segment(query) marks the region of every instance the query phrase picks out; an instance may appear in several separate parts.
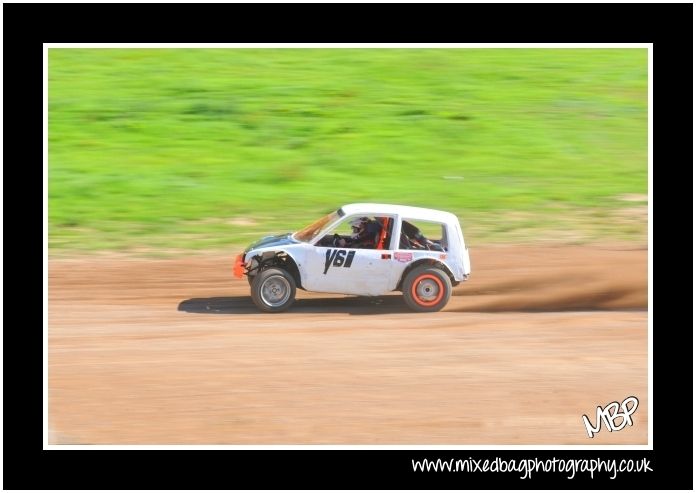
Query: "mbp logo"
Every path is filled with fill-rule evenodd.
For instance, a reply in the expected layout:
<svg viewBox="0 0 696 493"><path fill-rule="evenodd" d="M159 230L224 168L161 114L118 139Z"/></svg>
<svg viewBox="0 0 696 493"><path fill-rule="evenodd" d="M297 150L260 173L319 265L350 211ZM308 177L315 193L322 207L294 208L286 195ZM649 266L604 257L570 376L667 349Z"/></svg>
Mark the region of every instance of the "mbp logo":
<svg viewBox="0 0 696 493"><path fill-rule="evenodd" d="M354 257L356 252L354 251L347 252L346 250L335 250L329 249L326 253L325 269L323 273L326 274L331 266L340 267L350 268Z"/></svg>
<svg viewBox="0 0 696 493"><path fill-rule="evenodd" d="M620 405L617 401L609 404L603 409L599 405L596 410L596 427L592 425L587 416L583 414L582 418L589 437L593 438L594 434L599 432L601 428L602 420L605 426L610 432L614 431L618 431L622 429L626 426L632 426L632 421L631 416L637 409L639 402L636 397L628 396ZM614 422L618 419L622 419L619 425Z"/></svg>

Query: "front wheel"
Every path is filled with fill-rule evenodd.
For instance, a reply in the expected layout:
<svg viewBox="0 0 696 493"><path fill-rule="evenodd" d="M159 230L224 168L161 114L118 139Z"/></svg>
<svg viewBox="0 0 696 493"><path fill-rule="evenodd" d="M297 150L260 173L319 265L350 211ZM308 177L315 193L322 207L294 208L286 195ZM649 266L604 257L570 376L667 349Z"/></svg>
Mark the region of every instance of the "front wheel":
<svg viewBox="0 0 696 493"><path fill-rule="evenodd" d="M419 267L410 272L406 277L403 284L403 292L404 298L408 306L415 311L426 312L433 312L441 310L448 302L450 298L452 289L451 281L449 277L445 272L438 268L433 268Z"/></svg>
<svg viewBox="0 0 696 493"><path fill-rule="evenodd" d="M269 268L254 276L251 282L251 296L253 301L259 309L268 312L279 312L287 309L295 302L296 285L292 276L286 270L275 268Z"/></svg>

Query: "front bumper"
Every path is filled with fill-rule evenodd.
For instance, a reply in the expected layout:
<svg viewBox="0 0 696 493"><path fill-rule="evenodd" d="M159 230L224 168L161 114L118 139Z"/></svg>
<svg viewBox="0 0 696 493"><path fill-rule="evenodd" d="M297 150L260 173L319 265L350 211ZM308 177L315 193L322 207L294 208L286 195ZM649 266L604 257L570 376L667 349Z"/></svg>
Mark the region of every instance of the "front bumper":
<svg viewBox="0 0 696 493"><path fill-rule="evenodd" d="M244 276L245 272L244 257L243 253L236 256L233 268L233 276L240 279Z"/></svg>

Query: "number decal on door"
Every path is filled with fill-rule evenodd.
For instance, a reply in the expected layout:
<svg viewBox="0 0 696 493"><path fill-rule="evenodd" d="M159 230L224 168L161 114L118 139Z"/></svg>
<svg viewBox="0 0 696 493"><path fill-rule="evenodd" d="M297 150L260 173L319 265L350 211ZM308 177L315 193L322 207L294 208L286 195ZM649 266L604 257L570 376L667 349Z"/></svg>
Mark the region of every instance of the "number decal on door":
<svg viewBox="0 0 696 493"><path fill-rule="evenodd" d="M326 252L325 268L323 273L326 274L331 266L337 267L341 267L350 268L354 257L356 252L354 251L347 252L347 250L337 249L328 249Z"/></svg>

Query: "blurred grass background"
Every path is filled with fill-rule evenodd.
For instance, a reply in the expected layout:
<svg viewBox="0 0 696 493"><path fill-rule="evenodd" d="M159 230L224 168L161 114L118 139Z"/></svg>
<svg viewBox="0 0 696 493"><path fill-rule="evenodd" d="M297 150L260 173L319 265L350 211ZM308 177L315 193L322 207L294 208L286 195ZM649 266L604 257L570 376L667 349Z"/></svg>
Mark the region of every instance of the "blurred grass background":
<svg viewBox="0 0 696 493"><path fill-rule="evenodd" d="M347 202L367 201L395 203L449 210L460 217L469 244L549 240L571 242L614 241L647 242L647 49L49 49L49 249L52 254L103 250L139 253L231 248L245 245L259 235L294 230Z"/></svg>

